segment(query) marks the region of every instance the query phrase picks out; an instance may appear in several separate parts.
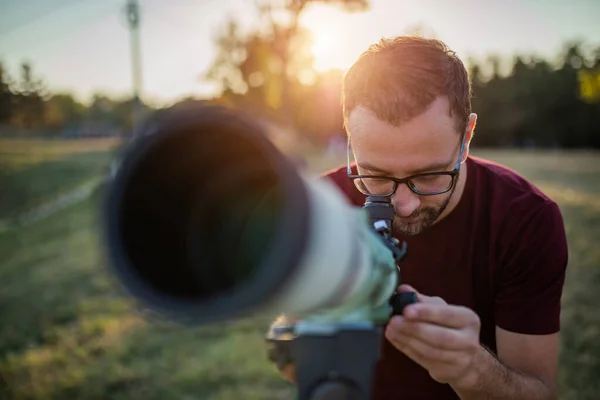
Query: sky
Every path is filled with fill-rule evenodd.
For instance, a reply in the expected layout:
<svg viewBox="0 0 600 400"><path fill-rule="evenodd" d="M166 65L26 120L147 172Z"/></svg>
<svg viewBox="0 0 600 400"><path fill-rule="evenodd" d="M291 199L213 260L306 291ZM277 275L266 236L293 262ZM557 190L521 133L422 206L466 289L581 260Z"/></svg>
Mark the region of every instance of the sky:
<svg viewBox="0 0 600 400"><path fill-rule="evenodd" d="M372 0L368 12L347 13L335 6L319 4L310 5L301 18L301 24L312 31L316 39L314 50L316 58L315 68L322 71L331 68L347 69L368 46L381 38L401 34L409 27L419 25L427 27L425 32L444 41L466 61L470 57L483 60L491 53L508 56L520 53L555 57L566 41L579 39L600 47L600 0L418 0ZM132 88L130 38L124 13L125 0L0 0L0 61L15 76L22 61L30 61L35 71L53 92L69 91L83 101L88 101L94 93L105 93L112 96L128 95ZM141 43L143 99L153 105L167 105L185 96L213 96L219 89L202 78L216 53L213 39L228 17L233 16L250 29L256 22L255 0L138 0L141 8L140 39Z"/></svg>

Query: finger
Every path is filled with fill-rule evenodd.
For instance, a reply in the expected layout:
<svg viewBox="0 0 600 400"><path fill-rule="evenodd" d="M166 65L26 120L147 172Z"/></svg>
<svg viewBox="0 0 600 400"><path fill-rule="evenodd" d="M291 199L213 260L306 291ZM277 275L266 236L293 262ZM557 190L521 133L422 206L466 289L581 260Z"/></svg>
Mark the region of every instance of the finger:
<svg viewBox="0 0 600 400"><path fill-rule="evenodd" d="M418 293L418 291L411 286L407 284L403 284L399 286L397 290L399 292L413 292Z"/></svg>
<svg viewBox="0 0 600 400"><path fill-rule="evenodd" d="M471 347L470 341L465 340L463 331L424 322L417 322L405 319L401 317L395 317L390 320L389 327L397 334L404 336L409 336L415 338L424 342L431 346L442 349L449 350L464 350Z"/></svg>
<svg viewBox="0 0 600 400"><path fill-rule="evenodd" d="M461 329L479 324L479 318L473 311L465 307L444 304L428 303L419 303L408 306L404 311L404 317L409 320L416 321L428 322L452 328Z"/></svg>
<svg viewBox="0 0 600 400"><path fill-rule="evenodd" d="M427 368L430 365L434 363L444 363L451 364L455 362L460 355L460 352L435 347L417 338L399 333L392 330L386 331L386 336L388 339L396 348L404 353L416 362Z"/></svg>
<svg viewBox="0 0 600 400"><path fill-rule="evenodd" d="M418 294L417 297L418 297L419 303L434 304L440 304L444 305L448 303L440 297L438 296L427 296L422 294Z"/></svg>
<svg viewBox="0 0 600 400"><path fill-rule="evenodd" d="M391 337L388 339L394 347L407 356L415 362L420 365L424 368L428 370L431 362L423 357L412 348L407 346L403 342Z"/></svg>

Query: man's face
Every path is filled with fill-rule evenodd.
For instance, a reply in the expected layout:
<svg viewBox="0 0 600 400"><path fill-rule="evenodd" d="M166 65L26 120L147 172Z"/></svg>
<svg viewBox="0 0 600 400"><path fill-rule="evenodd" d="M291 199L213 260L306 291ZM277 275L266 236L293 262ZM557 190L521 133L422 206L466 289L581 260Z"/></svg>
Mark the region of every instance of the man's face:
<svg viewBox="0 0 600 400"><path fill-rule="evenodd" d="M458 160L462 135L457 129L455 119L449 115L449 103L445 97L439 97L424 113L397 127L379 119L368 109L361 107L354 109L348 117L347 127L352 139L352 146L358 166L358 172L362 175L378 175L402 178L420 173L452 170ZM421 196L411 191L406 184L401 184L392 198L396 214L394 222L394 230L405 235L416 235L435 223L454 195L454 191L432 196ZM468 153L466 147L463 156Z"/></svg>

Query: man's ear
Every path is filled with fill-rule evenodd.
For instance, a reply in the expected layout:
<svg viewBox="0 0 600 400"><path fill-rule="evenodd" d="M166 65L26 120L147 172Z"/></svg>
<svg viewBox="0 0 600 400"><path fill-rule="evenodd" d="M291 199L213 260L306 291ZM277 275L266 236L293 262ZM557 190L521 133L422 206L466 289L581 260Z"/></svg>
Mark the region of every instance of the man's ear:
<svg viewBox="0 0 600 400"><path fill-rule="evenodd" d="M461 163L465 161L469 154L470 144L472 139L474 135L475 125L476 127L477 117L478 117L476 113L471 113L469 117L465 134L465 146Z"/></svg>
<svg viewBox="0 0 600 400"><path fill-rule="evenodd" d="M474 133L478 116L477 115L476 113L471 113L468 120L466 136L467 142L468 144L472 140Z"/></svg>

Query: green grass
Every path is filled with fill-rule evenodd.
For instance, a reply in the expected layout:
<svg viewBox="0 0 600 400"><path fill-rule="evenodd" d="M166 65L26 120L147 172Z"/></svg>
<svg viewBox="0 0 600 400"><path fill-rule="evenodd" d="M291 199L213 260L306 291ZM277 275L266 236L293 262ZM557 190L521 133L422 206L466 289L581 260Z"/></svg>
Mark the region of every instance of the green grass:
<svg viewBox="0 0 600 400"><path fill-rule="evenodd" d="M0 271L0 313L3 322L0 328L0 370L4 383L0 398L31 399L133 399L199 398L204 399L276 399L289 392L287 385L281 381L266 362L262 349L265 321L244 321L201 329L183 329L159 320L157 324L148 324L141 316L134 304L116 288L105 267L97 227L97 197L59 213L16 234L0 236L0 254L9 254Z"/></svg>
<svg viewBox="0 0 600 400"><path fill-rule="evenodd" d="M114 139L100 139L69 141L59 140L15 140L1 139L0 144L0 187L3 194L0 198L0 220L11 218L35 208L57 196L91 180L106 172L107 165L113 149L118 145L118 141Z"/></svg>
<svg viewBox="0 0 600 400"><path fill-rule="evenodd" d="M262 399L293 399L293 388L281 379L265 358L263 339L269 320L251 319L204 328L186 329L152 319L146 319L129 297L123 294L107 272L99 230L98 204L101 194L26 227L0 235L0 399L200 399L205 400ZM507 163L533 179L559 202L564 215L571 253L563 303L560 374L561 399L596 399L600 389L600 312L597 305L600 301L600 247L595 243L600 235L600 167L595 160L598 155L502 152L486 152L490 158ZM338 163L332 158L313 165L313 169L322 170Z"/></svg>

